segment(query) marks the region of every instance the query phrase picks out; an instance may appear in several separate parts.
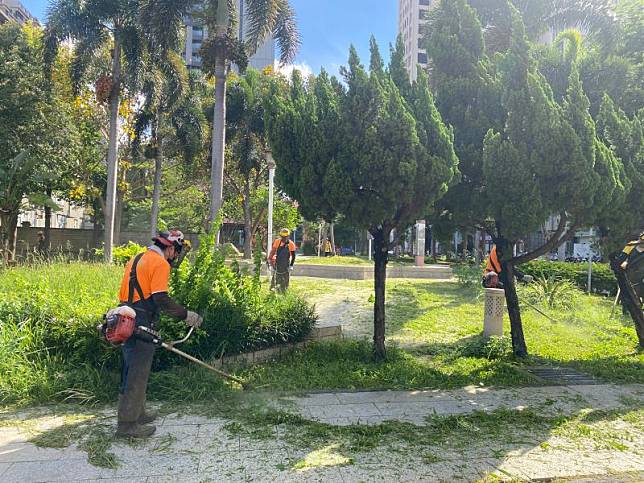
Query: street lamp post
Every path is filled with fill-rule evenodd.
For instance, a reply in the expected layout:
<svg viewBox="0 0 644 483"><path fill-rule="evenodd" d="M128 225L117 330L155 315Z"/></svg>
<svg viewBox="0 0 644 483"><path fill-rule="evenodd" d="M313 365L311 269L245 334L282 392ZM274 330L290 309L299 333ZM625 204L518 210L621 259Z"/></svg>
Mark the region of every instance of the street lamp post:
<svg viewBox="0 0 644 483"><path fill-rule="evenodd" d="M267 162L269 173L268 214L267 255L269 254L272 247L273 228L273 224L274 184L274 174L276 165L272 155L272 151L267 148L265 151L265 157Z"/></svg>

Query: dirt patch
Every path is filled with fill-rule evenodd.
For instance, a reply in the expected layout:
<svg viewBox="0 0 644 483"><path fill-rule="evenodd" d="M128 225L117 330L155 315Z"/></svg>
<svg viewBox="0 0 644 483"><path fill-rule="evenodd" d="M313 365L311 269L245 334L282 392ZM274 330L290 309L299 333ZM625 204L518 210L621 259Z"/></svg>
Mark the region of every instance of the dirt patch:
<svg viewBox="0 0 644 483"><path fill-rule="evenodd" d="M310 301L315 304L320 326L326 326L339 324L342 326L343 336L347 338L369 338L372 333L371 321L372 319L372 302L368 302L372 291L368 288L356 287L350 291L339 290L316 297Z"/></svg>

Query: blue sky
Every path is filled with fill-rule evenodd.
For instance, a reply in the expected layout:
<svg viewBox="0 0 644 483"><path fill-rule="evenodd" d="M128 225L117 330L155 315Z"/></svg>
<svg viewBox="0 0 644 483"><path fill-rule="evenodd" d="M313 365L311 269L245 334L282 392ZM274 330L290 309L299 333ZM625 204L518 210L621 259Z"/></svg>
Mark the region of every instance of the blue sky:
<svg viewBox="0 0 644 483"><path fill-rule="evenodd" d="M298 23L302 36L302 46L294 64L310 67L315 74L323 67L333 74L337 74L340 65L345 65L348 57L349 45L353 43L356 47L364 64L368 64L368 48L370 35L375 34L385 60L389 57L389 43L394 43L397 32L397 0L291 0L297 15ZM33 14L44 22L48 0L21 0L25 7Z"/></svg>

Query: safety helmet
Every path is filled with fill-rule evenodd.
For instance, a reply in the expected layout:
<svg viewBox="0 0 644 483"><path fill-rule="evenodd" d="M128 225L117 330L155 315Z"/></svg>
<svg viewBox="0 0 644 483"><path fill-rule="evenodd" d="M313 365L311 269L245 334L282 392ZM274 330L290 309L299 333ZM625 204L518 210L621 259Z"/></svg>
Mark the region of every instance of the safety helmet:
<svg viewBox="0 0 644 483"><path fill-rule="evenodd" d="M497 273L493 271L489 271L484 277L484 284L483 284L485 288L498 288L499 284L499 277Z"/></svg>
<svg viewBox="0 0 644 483"><path fill-rule="evenodd" d="M178 230L172 230L170 231L161 231L158 236L154 237L153 240L166 247L174 246L176 250L180 251L183 247L185 238L183 233Z"/></svg>
<svg viewBox="0 0 644 483"><path fill-rule="evenodd" d="M290 236L290 230L286 228L282 228L279 233L281 237L286 237Z"/></svg>

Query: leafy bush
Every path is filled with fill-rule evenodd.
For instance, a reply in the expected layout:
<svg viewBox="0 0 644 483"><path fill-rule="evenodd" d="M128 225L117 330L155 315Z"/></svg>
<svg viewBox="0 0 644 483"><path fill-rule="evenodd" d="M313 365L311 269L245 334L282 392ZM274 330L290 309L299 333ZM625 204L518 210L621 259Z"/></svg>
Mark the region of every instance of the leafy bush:
<svg viewBox="0 0 644 483"><path fill-rule="evenodd" d="M113 249L113 257L114 263L120 265L124 265L133 257L142 252L146 250L146 247L140 245L134 242L130 241L126 245L116 246ZM98 257L102 257L104 253L104 248L95 249L95 252Z"/></svg>
<svg viewBox="0 0 644 483"><path fill-rule="evenodd" d="M467 338L453 348L454 355L458 357L483 357L489 360L503 360L511 358L513 354L511 338L507 336L497 336L485 337L481 334Z"/></svg>
<svg viewBox="0 0 644 483"><path fill-rule="evenodd" d="M456 264L458 265L453 265L452 269L458 283L462 287L470 287L481 286L482 272L481 268L475 265L461 264Z"/></svg>
<svg viewBox="0 0 644 483"><path fill-rule="evenodd" d="M279 296L262 289L259 277L251 275L234 263L230 266L225 265L225 253L216 251L213 237L206 237L202 241L193 263L184 262L180 270L174 273L172 282L173 298L205 317L203 325L185 346L193 353L207 359L225 354L244 352L263 348L278 344L301 341L310 332L316 321L314 309L301 299L291 294ZM185 324L167 320L162 324L166 337L177 338L185 332ZM260 273L257 266L254 273Z"/></svg>
<svg viewBox="0 0 644 483"><path fill-rule="evenodd" d="M314 242L310 240L305 240L301 245L301 250L303 255L308 256L312 256L317 254L317 250L316 246Z"/></svg>
<svg viewBox="0 0 644 483"><path fill-rule="evenodd" d="M484 355L489 360L498 360L507 359L511 357L513 353L512 348L512 342L510 337L506 336L492 336L485 342L484 349Z"/></svg>
<svg viewBox="0 0 644 483"><path fill-rule="evenodd" d="M0 402L20 402L70 399L81 402L112 399L116 393L121 352L100 341L96 327L105 312L116 304L123 267L98 264L74 263L70 264L49 264L0 271ZM186 264L172 277L174 295L192 309L204 314L206 322L183 349L202 357L210 357L223 352L227 354L270 346L275 344L302 340L314 325L316 319L312 307L293 295L275 296L261 288L259 278L244 273L235 265L231 268L225 266L223 253L215 253L211 241L197 252L195 264ZM174 339L186 333L186 323L164 320L161 325L165 336ZM160 350L157 368L178 364L182 359Z"/></svg>
<svg viewBox="0 0 644 483"><path fill-rule="evenodd" d="M587 291L587 285L588 263L583 263L579 264L577 263L546 261L535 260L521 265L520 270L526 274L538 278L565 280L573 284L582 290ZM617 290L617 282L608 264L602 263L593 263L592 272L592 291L598 293L605 293L614 295Z"/></svg>
<svg viewBox="0 0 644 483"><path fill-rule="evenodd" d="M523 294L531 304L540 303L551 308L572 308L581 294L581 290L568 280L564 280L551 277L547 278L543 277L537 277L534 282L528 285L523 292Z"/></svg>

